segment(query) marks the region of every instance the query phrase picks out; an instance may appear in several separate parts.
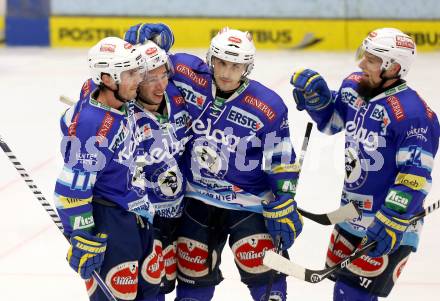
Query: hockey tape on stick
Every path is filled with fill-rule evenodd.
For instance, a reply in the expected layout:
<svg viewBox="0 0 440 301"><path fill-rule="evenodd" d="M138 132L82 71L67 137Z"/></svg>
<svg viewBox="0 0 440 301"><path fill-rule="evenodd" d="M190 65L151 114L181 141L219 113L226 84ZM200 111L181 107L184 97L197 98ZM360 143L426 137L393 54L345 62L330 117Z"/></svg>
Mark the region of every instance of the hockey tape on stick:
<svg viewBox="0 0 440 301"><path fill-rule="evenodd" d="M272 251L267 251L263 259L263 264L271 269L276 270L282 273L310 283L318 283L330 276L334 272L345 268L355 260L367 253L375 246L376 242L373 241L352 253L351 255L332 267L327 268L320 270L314 270L303 267L295 263ZM414 223L436 210L440 208L440 200L438 200L410 219L410 223Z"/></svg>
<svg viewBox="0 0 440 301"><path fill-rule="evenodd" d="M0 135L0 146L4 152L23 179L29 188L51 218L52 220L64 236L64 229L61 222L60 218L41 192L36 185L22 165L17 159L4 139ZM117 300L112 293L100 276L95 270L93 276L97 283L100 287L108 299L112 301L117 301Z"/></svg>
<svg viewBox="0 0 440 301"><path fill-rule="evenodd" d="M67 105L71 106L75 104L75 102L70 98L66 96L62 95L59 97L59 101Z"/></svg>

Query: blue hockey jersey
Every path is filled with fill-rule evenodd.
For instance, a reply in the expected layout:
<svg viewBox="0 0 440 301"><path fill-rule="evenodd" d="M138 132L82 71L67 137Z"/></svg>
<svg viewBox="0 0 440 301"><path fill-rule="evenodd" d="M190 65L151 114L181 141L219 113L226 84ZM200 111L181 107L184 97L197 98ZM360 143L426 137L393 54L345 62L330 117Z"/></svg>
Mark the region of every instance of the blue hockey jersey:
<svg viewBox="0 0 440 301"><path fill-rule="evenodd" d="M132 159L129 178L129 189L136 192L139 196L146 196L154 209L154 213L166 218L173 218L178 217L182 214L184 193L186 189L186 178L180 168L186 144L189 138L185 137L187 130L190 125L190 118L185 105L185 101L175 86L170 82L164 94L168 116L156 115L143 109L141 103L137 101L129 104L129 116L135 116L135 140L139 142L134 148L134 153L128 148L123 149L121 155Z"/></svg>
<svg viewBox="0 0 440 301"><path fill-rule="evenodd" d="M92 229L94 225L93 216L93 208L91 202L93 198L109 201L127 210L145 217L151 221L156 211L161 216L172 217L179 216L182 210L181 202L184 194L185 180L177 166L183 152L179 142L184 135L188 121L188 114L184 109L183 100L175 86L169 85L165 94L169 113L174 115L169 119L159 118L145 111L134 102L129 102L119 110L105 106L94 99L93 92L97 87L89 80L83 85L79 102L67 110L61 118L61 129L63 134L62 153L65 163L55 187L55 203L67 234L76 229ZM148 189L140 184L150 184Z"/></svg>
<svg viewBox="0 0 440 301"><path fill-rule="evenodd" d="M274 92L256 81L246 79L228 100L215 95L216 89L210 69L200 58L187 54L176 54L171 56L174 66L175 73L172 79L186 101L189 113L192 119L191 138L186 154L184 168L188 182L186 195L214 206L231 209L262 212L261 200L271 201L278 193L295 193L298 170L295 164L295 156L290 139L287 109L282 99Z"/></svg>
<svg viewBox="0 0 440 301"><path fill-rule="evenodd" d="M345 129L345 181L341 199L342 205L354 201L362 211L361 217L341 225L345 230L362 237L374 218L375 212L379 210L384 203L397 212L415 214L423 210L423 202L431 187L431 173L436 152L438 148L440 130L437 117L422 98L404 82L383 92L367 102L358 96L357 89L362 73L353 73L344 80L338 92L333 91L332 103L321 111L310 111L309 113L316 122L320 131L332 135ZM417 247L422 220L416 225L410 226L403 239L402 244Z"/></svg>

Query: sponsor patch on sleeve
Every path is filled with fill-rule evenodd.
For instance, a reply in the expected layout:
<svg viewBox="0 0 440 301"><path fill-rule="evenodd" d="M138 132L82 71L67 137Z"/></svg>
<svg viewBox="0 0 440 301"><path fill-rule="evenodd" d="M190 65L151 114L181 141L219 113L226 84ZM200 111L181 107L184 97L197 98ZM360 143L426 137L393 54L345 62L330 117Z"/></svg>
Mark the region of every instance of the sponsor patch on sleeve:
<svg viewBox="0 0 440 301"><path fill-rule="evenodd" d="M405 213L412 199L412 195L398 190L392 189L391 188L386 197L385 202L386 207L391 209L400 213Z"/></svg>
<svg viewBox="0 0 440 301"><path fill-rule="evenodd" d="M406 117L405 113L401 104L399 100L396 96L392 95L388 97L386 101L390 106L392 110L394 116L397 121L401 121L405 119Z"/></svg>
<svg viewBox="0 0 440 301"><path fill-rule="evenodd" d="M96 134L98 143L101 144L106 137L114 121L114 117L108 112L107 111L103 119L100 127L97 133Z"/></svg>
<svg viewBox="0 0 440 301"><path fill-rule="evenodd" d="M94 221L93 217L92 212L87 212L80 215L72 216L68 219L70 219L70 226L71 224L73 230L87 229L93 227L94 225Z"/></svg>
<svg viewBox="0 0 440 301"><path fill-rule="evenodd" d="M274 121L277 115L271 106L268 105L263 101L258 98L248 94L243 98L243 102L257 109L262 112L269 121Z"/></svg>
<svg viewBox="0 0 440 301"><path fill-rule="evenodd" d="M92 200L92 198L91 197L86 199L74 198L62 196L59 196L59 199L58 199L60 203L64 209L79 207L87 204L91 202Z"/></svg>
<svg viewBox="0 0 440 301"><path fill-rule="evenodd" d="M424 177L411 174L399 173L396 178L395 183L396 184L400 184L408 187L414 190L420 190L424 189L427 183L427 181Z"/></svg>
<svg viewBox="0 0 440 301"><path fill-rule="evenodd" d="M277 190L281 192L294 194L296 193L297 179L292 179L288 180L278 180L277 183Z"/></svg>

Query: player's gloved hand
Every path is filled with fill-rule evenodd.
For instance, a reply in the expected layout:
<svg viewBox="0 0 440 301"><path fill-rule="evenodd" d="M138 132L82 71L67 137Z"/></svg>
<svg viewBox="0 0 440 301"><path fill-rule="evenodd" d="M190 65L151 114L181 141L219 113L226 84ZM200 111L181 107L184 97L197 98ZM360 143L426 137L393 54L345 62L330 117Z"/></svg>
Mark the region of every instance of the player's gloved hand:
<svg viewBox="0 0 440 301"><path fill-rule="evenodd" d="M137 44L144 44L147 40L151 40L157 44L161 48L168 52L174 43L174 36L170 28L166 25L162 23L152 24L154 23L140 23L133 26L125 33L124 40L134 45Z"/></svg>
<svg viewBox="0 0 440 301"><path fill-rule="evenodd" d="M302 217L298 211L296 202L291 194L279 195L273 202L268 203L262 202L263 209L262 213L265 219L266 226L270 235L271 235L274 241L279 237L281 238L281 249L286 250L292 246L295 240L302 230L303 224Z"/></svg>
<svg viewBox="0 0 440 301"><path fill-rule="evenodd" d="M332 95L324 79L315 71L308 69L302 69L297 71L292 75L291 79L291 83L294 87L293 96L297 105L297 109L301 111L302 110L318 111L326 107L330 103L332 99Z"/></svg>
<svg viewBox="0 0 440 301"><path fill-rule="evenodd" d="M67 258L70 266L84 279L89 279L92 277L93 271L97 270L101 267L106 249L107 234L100 233L94 236L87 232L82 230L73 231L70 240L71 246L68 251Z"/></svg>
<svg viewBox="0 0 440 301"><path fill-rule="evenodd" d="M369 243L372 241L377 241L376 246L367 255L371 257L379 257L394 252L400 245L404 233L410 224L408 215L402 215L384 206L376 213L373 223L367 228L366 236L368 240L363 243Z"/></svg>

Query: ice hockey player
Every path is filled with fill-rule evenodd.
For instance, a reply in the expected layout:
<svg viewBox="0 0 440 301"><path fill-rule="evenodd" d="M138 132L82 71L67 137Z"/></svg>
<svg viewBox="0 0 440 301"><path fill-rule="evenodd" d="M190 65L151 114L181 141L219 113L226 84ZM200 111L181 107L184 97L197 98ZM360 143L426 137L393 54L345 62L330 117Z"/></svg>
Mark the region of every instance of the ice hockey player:
<svg viewBox="0 0 440 301"><path fill-rule="evenodd" d="M157 300L158 287L149 285L143 277L137 276L145 273L147 257L151 252L153 237L151 206L149 200L128 189L129 177L129 168L126 148L130 145L126 139L133 137L129 131L127 102L136 97L138 86L145 74L145 61L139 49L119 38L111 37L102 40L90 49L88 56L92 80L99 88L93 89L89 81L83 87L80 101L65 112L61 120L61 127L64 137L61 149L65 164L55 186L55 202L66 233L72 243L67 256L69 264L84 279L91 279L86 282L90 300L108 300L91 277L93 272L97 270L116 298L124 300Z"/></svg>
<svg viewBox="0 0 440 301"><path fill-rule="evenodd" d="M183 199L186 186L186 180L180 168L187 139L187 129L190 125L190 120L184 100L176 86L168 80L175 70L166 52L160 48L152 41L148 41L139 48L146 61L147 72L144 80L140 83L137 97L135 102L129 104L130 111L129 116L135 116L136 130L136 139L140 142L134 159L136 167L132 172L132 189L138 191L139 195L147 194L149 200L154 208L154 218L155 238L153 244L154 253L150 255L151 259L158 258L157 264L150 267L145 276L151 284L161 285L161 294L171 293L174 289L177 272L177 226L183 211Z"/></svg>
<svg viewBox="0 0 440 301"><path fill-rule="evenodd" d="M281 248L286 252L302 230L302 219L296 209L295 193L298 169L294 163L295 155L291 145L287 115L287 107L276 93L259 83L248 78L254 64L255 49L251 34L245 32L224 28L212 40L207 56L207 64L197 57L187 54L176 54L171 56L175 70L172 80L181 92L187 104L192 121L192 139L187 146L184 168L188 180L185 209L179 230L178 249L178 273L177 300L188 300L203 301L212 299L216 285L223 280L219 265L222 251L228 238L242 282L247 285L254 300L262 300L271 272L261 264L265 250L274 249L274 241L281 238ZM172 41L172 38L162 38L171 30L167 27L162 30L158 24L137 24L127 32L125 38L134 44L152 38L151 32L160 33L161 41ZM286 281L284 276L277 275L271 291L271 298L286 300Z"/></svg>
<svg viewBox="0 0 440 301"><path fill-rule="evenodd" d="M160 286L160 293L156 296L152 296L149 300L164 300L164 294L171 292L174 288L177 270L176 246L177 242L176 230L178 223L178 218L182 215L183 197L186 185L186 180L179 168L180 162L186 141L186 131L190 121L184 100L179 91L172 83L167 84L169 76L173 74L173 67L165 51L158 47L155 43L149 41L138 48L145 61L147 71L138 88L138 94L135 101L127 102L127 122L119 132L117 145L126 144L119 152L118 157L129 170L121 169L117 170L127 173L121 181L125 182L129 192L125 199L143 199L131 204L143 203L146 199L152 206L147 215L143 213L154 226L154 238L150 252L142 261L141 274L144 281L143 289L147 288L148 292L157 292ZM90 101L91 92L98 88L91 78L83 86L80 96L80 102ZM134 300L148 300L137 298Z"/></svg>
<svg viewBox="0 0 440 301"><path fill-rule="evenodd" d="M362 217L335 226L329 245L326 264L332 266L354 251L365 237L364 242L376 241L376 246L367 254L335 275L334 301L354 300L361 301L373 301L389 295L411 252L417 250L422 221L410 226L408 219L423 210L423 202L431 186L431 172L439 141L439 125L437 117L427 104L404 80L416 55L416 45L410 37L399 30L391 28L382 28L373 31L365 38L358 51L360 72L352 73L343 81L339 91L330 91L324 79L317 72L307 69L294 72L291 81L294 87L293 94L299 110L306 110L317 124L320 131L332 135L345 129L345 161L346 173L341 203L355 202L362 210Z"/></svg>

